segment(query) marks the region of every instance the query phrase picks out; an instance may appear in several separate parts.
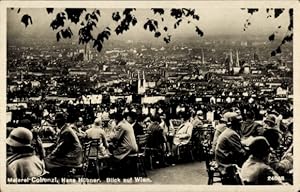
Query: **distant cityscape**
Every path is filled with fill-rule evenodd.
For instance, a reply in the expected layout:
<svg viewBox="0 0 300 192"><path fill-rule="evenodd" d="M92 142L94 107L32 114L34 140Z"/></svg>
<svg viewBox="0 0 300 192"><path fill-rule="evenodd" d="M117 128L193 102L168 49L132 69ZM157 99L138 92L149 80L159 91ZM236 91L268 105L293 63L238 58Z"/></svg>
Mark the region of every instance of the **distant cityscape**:
<svg viewBox="0 0 300 192"><path fill-rule="evenodd" d="M75 42L58 43L48 40L44 41L28 41L20 46L13 42L8 42L7 69L7 102L24 102L55 97L67 97L73 101L87 103L102 103L106 97L106 102L113 102L117 99L123 99L127 102L140 102L132 98L147 97L143 102L152 102L175 98L187 99L192 102L203 102L211 99L215 102L231 101L241 99L241 97L262 97L273 99L274 93L280 99L286 99L292 96L293 92L292 73L293 69L292 54L292 46L286 46L280 56L271 57L269 42L261 40L246 41L240 40L207 40L199 42L179 42L164 46L131 41L110 45L100 53L93 49L91 45L79 45Z"/></svg>

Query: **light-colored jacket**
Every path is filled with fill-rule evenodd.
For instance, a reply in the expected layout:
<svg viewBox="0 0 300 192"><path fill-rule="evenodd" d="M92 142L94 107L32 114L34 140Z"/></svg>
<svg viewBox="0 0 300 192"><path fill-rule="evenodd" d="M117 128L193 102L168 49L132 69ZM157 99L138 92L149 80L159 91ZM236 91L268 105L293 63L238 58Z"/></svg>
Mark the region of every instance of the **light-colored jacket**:
<svg viewBox="0 0 300 192"><path fill-rule="evenodd" d="M282 181L278 174L269 166L259 159L254 157L251 155L246 161L243 165L241 169L241 176L245 183L245 184L260 185L267 185L282 184Z"/></svg>
<svg viewBox="0 0 300 192"><path fill-rule="evenodd" d="M15 154L11 156L7 159L7 163L8 169L11 173L10 176L18 178L24 178L37 177L42 175L45 171L45 167L44 162L40 160L37 156L32 153L26 153L22 154Z"/></svg>
<svg viewBox="0 0 300 192"><path fill-rule="evenodd" d="M112 153L114 157L120 160L121 160L127 156L129 154L133 152L137 152L138 151L138 147L136 141L133 128L126 120L121 120L123 121L119 122L116 128L116 132L114 136L110 139L113 141L115 141L116 146Z"/></svg>
<svg viewBox="0 0 300 192"><path fill-rule="evenodd" d="M176 133L174 137L173 143L176 145L183 145L187 144L190 140L192 136L193 126L191 123L192 122L187 121L185 122L181 125L180 126L176 132Z"/></svg>

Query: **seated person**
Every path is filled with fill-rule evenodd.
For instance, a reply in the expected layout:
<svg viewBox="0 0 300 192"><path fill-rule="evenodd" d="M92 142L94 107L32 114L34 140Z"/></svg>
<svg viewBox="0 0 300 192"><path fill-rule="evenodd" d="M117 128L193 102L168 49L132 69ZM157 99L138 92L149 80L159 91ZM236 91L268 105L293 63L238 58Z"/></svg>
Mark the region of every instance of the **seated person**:
<svg viewBox="0 0 300 192"><path fill-rule="evenodd" d="M214 153L217 143L218 139L222 132L227 128L229 123L229 119L237 115L237 113L233 112L225 112L222 116L220 120L220 122L216 127L216 131L215 129L212 145L212 150Z"/></svg>
<svg viewBox="0 0 300 192"><path fill-rule="evenodd" d="M260 185L267 185L282 184L282 181L278 174L268 165L268 159L270 151L270 146L267 140L262 136L258 136L253 140L249 147L250 151L250 155L249 157L243 165L241 169L241 176L245 183L245 184Z"/></svg>
<svg viewBox="0 0 300 192"><path fill-rule="evenodd" d="M55 120L57 124L57 126L61 129L58 135L58 137L55 149L46 157L45 161L47 170L49 171L51 175L58 176L62 176L63 172L61 168L68 170L73 167L81 165L83 156L82 151L82 147L78 137L72 127L75 126L72 122L66 123L66 120L64 115L60 113L58 115L57 113Z"/></svg>
<svg viewBox="0 0 300 192"><path fill-rule="evenodd" d="M130 158L126 158L129 154L138 152L138 147L134 133L134 132L133 128L131 124L129 124L127 120L125 120L123 115L119 113L116 113L114 117L116 122L116 130L115 134L111 136L111 139L112 145L110 145L111 160L110 163L112 163L115 170L112 170L112 174L116 176L121 178L125 177L126 178L132 176L133 173L136 173L132 170Z"/></svg>
<svg viewBox="0 0 300 192"><path fill-rule="evenodd" d="M85 132L86 128L83 123L83 118L81 117L79 117L77 122L75 124L75 129L76 133L79 138L80 139L84 139L86 137L86 133Z"/></svg>
<svg viewBox="0 0 300 192"><path fill-rule="evenodd" d="M114 117L115 118L116 126L116 130L115 134L111 137L111 142L112 140L113 144L111 151L112 155L115 159L120 161L120 160L124 159L127 155L131 153L138 152L138 148L135 137L133 128L131 124L126 120L124 118L122 114L116 113Z"/></svg>
<svg viewBox="0 0 300 192"><path fill-rule="evenodd" d="M194 128L198 128L202 126L203 124L203 112L201 110L197 111L196 113L194 113L192 122L191 122Z"/></svg>
<svg viewBox="0 0 300 192"><path fill-rule="evenodd" d="M102 124L101 117L100 119L99 117L95 119L94 123L91 128L86 131L87 140L88 139L99 139L99 150L98 148L99 153L96 155L100 158L107 157L109 156L109 152L107 151L108 147L108 143L106 138L106 134L104 130L102 128ZM91 149L91 155L93 155L94 149Z"/></svg>
<svg viewBox="0 0 300 192"><path fill-rule="evenodd" d="M31 121L28 119L24 119L20 121L19 126L22 127L26 128L30 130L31 130L32 134L33 134L33 138L31 144L32 142L32 148L33 146L36 155L42 160L45 158L45 150L42 145L42 141L38 134L38 130L34 129L33 129Z"/></svg>
<svg viewBox="0 0 300 192"><path fill-rule="evenodd" d="M261 136L263 133L263 126L257 122L254 121L254 113L251 111L247 111L246 116L246 120L242 123L241 128L241 133L242 139L247 139L249 137Z"/></svg>
<svg viewBox="0 0 300 192"><path fill-rule="evenodd" d="M233 113L231 112L228 112L224 113L220 120L220 123L217 125L216 126L212 143L212 150L214 153L217 143L218 139L221 134L227 127L228 119Z"/></svg>
<svg viewBox="0 0 300 192"><path fill-rule="evenodd" d="M184 113L183 116L183 121L184 121L179 127L176 132L174 136L173 143L173 154L175 151L175 155L179 155L177 150L179 145L186 145L190 140L192 136L193 126L191 122L190 121L190 114L186 113Z"/></svg>
<svg viewBox="0 0 300 192"><path fill-rule="evenodd" d="M12 155L7 158L7 173L8 173L7 177L24 178L37 177L42 176L45 172L45 166L43 162L39 158L39 157L34 154L34 150L31 144L33 137L32 131L22 127L13 129L6 141L7 145L11 147Z"/></svg>
<svg viewBox="0 0 300 192"><path fill-rule="evenodd" d="M215 153L216 162L218 163L219 169L222 175L226 176L227 173L226 170L227 167L233 165L231 164L236 164L239 166L241 166L245 159L246 152L245 151L241 143L240 131L241 127L241 117L237 114L233 115L235 116L230 117L229 122L229 127L224 130L219 137L217 143ZM225 179L223 184L227 184Z"/></svg>
<svg viewBox="0 0 300 192"><path fill-rule="evenodd" d="M184 114L183 117L183 121L184 121L179 127L176 132L174 136L174 138L173 142L175 146L181 145L185 145L186 144L190 141L192 134L193 126L191 122L190 121L190 115L188 114Z"/></svg>
<svg viewBox="0 0 300 192"><path fill-rule="evenodd" d="M161 165L166 166L167 164L165 161L165 155L168 150L167 141L166 137L165 137L163 128L161 127L159 122L160 120L160 118L156 116L155 116L151 118L151 122L148 127L149 137L148 136L147 146L152 152L152 154L155 154L161 164Z"/></svg>
<svg viewBox="0 0 300 192"><path fill-rule="evenodd" d="M137 122L137 113L133 112L129 112L123 115L125 116L125 117L128 122L129 123L131 124L134 130L135 137L137 137L139 135L143 135L144 133L143 127L141 126L139 122Z"/></svg>
<svg viewBox="0 0 300 192"><path fill-rule="evenodd" d="M266 138L270 145L270 156L268 164L275 170L278 174L283 175L287 174L293 167L292 149L292 145L290 148L283 157L278 157L277 153L276 155L276 150L280 147L281 137L281 132L277 129L270 128L266 130L265 129L264 136Z"/></svg>
<svg viewBox="0 0 300 192"><path fill-rule="evenodd" d="M149 132L149 136L147 144L147 146L151 148L164 149L165 147L166 139L165 139L162 127L161 128L159 121L161 120L157 117L155 116L151 118L151 122L147 128Z"/></svg>

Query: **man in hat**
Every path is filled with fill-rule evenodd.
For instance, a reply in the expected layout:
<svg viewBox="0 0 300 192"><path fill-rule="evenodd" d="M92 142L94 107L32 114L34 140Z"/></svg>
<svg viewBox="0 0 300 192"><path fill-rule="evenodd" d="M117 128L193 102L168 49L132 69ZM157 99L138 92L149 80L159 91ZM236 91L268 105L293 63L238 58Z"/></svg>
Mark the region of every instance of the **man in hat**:
<svg viewBox="0 0 300 192"><path fill-rule="evenodd" d="M267 140L262 136L257 136L259 137L255 137L249 147L250 155L249 157L243 165L241 169L241 174L242 178L246 184L259 185L267 185L282 184L282 182L281 178L268 164L268 158L270 151L270 146Z"/></svg>
<svg viewBox="0 0 300 192"><path fill-rule="evenodd" d="M47 170L49 171L51 175L56 176L62 176L62 174L65 174L64 171L67 171L74 167L79 166L82 162L82 147L78 137L72 127L73 127L75 122L73 118L69 117L69 123L66 123L66 117L60 113L56 115L55 119L57 126L60 130L57 141L55 149L48 156L45 160Z"/></svg>
<svg viewBox="0 0 300 192"><path fill-rule="evenodd" d="M277 153L276 155L276 150L280 147L281 143L281 137L282 132L279 130L275 128L270 128L266 130L265 129L264 136L266 138L270 145L270 155L268 164L277 172L282 175L284 175L288 173L293 167L293 161L292 146L290 147L290 151L292 152L287 153L282 157L278 157Z"/></svg>
<svg viewBox="0 0 300 192"><path fill-rule="evenodd" d="M241 130L241 117L237 113L233 113L231 117L228 120L228 126L221 134L218 139L216 147L215 154L216 162L218 163L219 169L224 178L226 178L227 178L227 174L226 169L233 164L237 164L237 165L241 166L245 159L246 152L245 151L241 143L240 128ZM227 179L224 179L223 185L224 184L228 184L226 180Z"/></svg>
<svg viewBox="0 0 300 192"><path fill-rule="evenodd" d="M7 145L11 148L12 154L11 156L7 158L7 169L9 174L7 176L19 178L24 179L22 178L38 177L42 175L45 171L45 166L43 162L34 154L34 150L31 144L33 137L32 132L26 128L19 127L12 130L12 131L6 141Z"/></svg>
<svg viewBox="0 0 300 192"><path fill-rule="evenodd" d="M229 119L230 118L234 115L236 114L232 112L225 112L222 116L220 120L220 122L216 127L216 131L215 129L212 145L212 150L214 153L217 143L218 139L222 132L227 128L227 124Z"/></svg>
<svg viewBox="0 0 300 192"><path fill-rule="evenodd" d="M265 131L266 129L270 129L270 128L274 129L278 128L279 129L276 125L276 117L273 115L269 115L264 119L263 123Z"/></svg>

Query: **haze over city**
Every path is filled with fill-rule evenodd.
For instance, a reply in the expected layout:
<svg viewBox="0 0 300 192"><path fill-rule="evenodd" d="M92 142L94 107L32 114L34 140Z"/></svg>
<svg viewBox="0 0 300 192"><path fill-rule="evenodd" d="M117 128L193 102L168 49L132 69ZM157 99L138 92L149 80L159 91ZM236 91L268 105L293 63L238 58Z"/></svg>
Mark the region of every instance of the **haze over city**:
<svg viewBox="0 0 300 192"><path fill-rule="evenodd" d="M159 42L163 40L154 38L152 33L143 29L143 26L147 18L157 19L159 21L159 25L168 26L170 30L168 33L174 36L171 38L175 40L185 37L196 38L200 38L195 31L195 25L199 26L204 33L203 39L210 37L227 36L246 39L253 37L261 37L266 39L271 34L276 31L278 31L278 37L283 36L286 32L289 21L288 11L285 11L279 18L267 18L268 15L264 9L262 9L252 15L248 14L247 11L235 8L221 8L217 7L207 8L200 9L202 8L196 9L196 13L200 15L200 20L188 25L184 20L176 30L172 29L175 21L169 14L169 9L165 9L164 22L160 22L160 15L154 15L150 9L138 9L134 13L138 20L138 24L122 35L117 36L114 32L111 37L111 40L127 40L146 41L150 40ZM35 9L22 8L20 13L17 15L17 9L14 10L8 9L7 18L7 30L8 39L21 38L52 38L55 40L56 31L54 31L50 28L50 24L58 12L62 11L62 9L55 9L53 14L47 14L46 9L44 8L33 8ZM100 9L101 13L101 18L97 24L97 28L94 32L100 32L105 27L110 26L113 30L117 23L111 19L112 12L118 11L122 12L122 9ZM23 14L28 14L32 17L33 25L29 25L26 29L23 23L21 23L21 18ZM76 35L80 25L70 24L65 26L70 26L75 36L72 38L76 40ZM249 17L251 24L244 32L243 27ZM281 25L280 29L276 28Z"/></svg>

